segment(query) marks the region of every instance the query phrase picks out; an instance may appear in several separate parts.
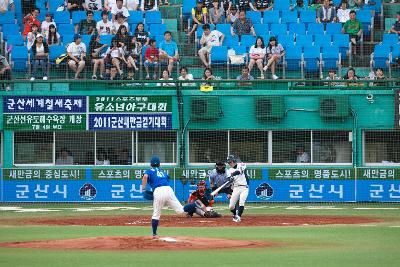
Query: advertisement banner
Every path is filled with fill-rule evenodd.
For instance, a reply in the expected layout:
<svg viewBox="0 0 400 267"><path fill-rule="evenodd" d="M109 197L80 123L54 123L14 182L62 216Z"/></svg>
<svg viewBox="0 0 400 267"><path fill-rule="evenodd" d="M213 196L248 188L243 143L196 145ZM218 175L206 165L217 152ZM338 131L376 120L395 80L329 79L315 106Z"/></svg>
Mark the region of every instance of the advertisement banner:
<svg viewBox="0 0 400 267"><path fill-rule="evenodd" d="M172 130L172 114L89 114L89 130L137 130L135 131L144 130Z"/></svg>
<svg viewBox="0 0 400 267"><path fill-rule="evenodd" d="M86 113L86 96L3 96L3 113Z"/></svg>
<svg viewBox="0 0 400 267"><path fill-rule="evenodd" d="M172 96L89 96L89 112L92 113L151 113L155 112L157 113L172 112Z"/></svg>

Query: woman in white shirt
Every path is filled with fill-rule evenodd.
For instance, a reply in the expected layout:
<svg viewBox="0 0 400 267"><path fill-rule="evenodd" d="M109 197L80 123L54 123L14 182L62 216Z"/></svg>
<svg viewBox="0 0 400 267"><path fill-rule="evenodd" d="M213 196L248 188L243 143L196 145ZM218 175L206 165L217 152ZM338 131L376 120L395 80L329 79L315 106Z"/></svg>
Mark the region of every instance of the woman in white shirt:
<svg viewBox="0 0 400 267"><path fill-rule="evenodd" d="M162 78L161 78L158 80L164 81L168 80L172 80L174 79L170 78L170 73L166 68L162 73ZM169 87L170 86L175 86L175 83L167 82L168 83L162 82L164 83L157 83L157 86Z"/></svg>
<svg viewBox="0 0 400 267"><path fill-rule="evenodd" d="M342 1L341 6L337 11L337 17L340 23L344 23L350 19L349 15L351 10L347 8L347 3L346 1Z"/></svg>
<svg viewBox="0 0 400 267"><path fill-rule="evenodd" d="M38 33L38 26L36 24L32 24L31 29L31 33L30 31L27 35L27 49L30 50L36 38L36 36Z"/></svg>
<svg viewBox="0 0 400 267"><path fill-rule="evenodd" d="M250 73L253 67L255 63L257 66L260 71L261 75L261 79L264 79L264 76L263 65L266 53L266 50L263 38L259 36L260 37L257 37L255 45L251 46L249 53L250 57L250 61L248 66L249 70Z"/></svg>
<svg viewBox="0 0 400 267"><path fill-rule="evenodd" d="M124 57L124 53L123 50L120 46L117 38L115 37L112 39L111 46L107 49L106 53L106 57L108 57L111 62L111 64L117 68L117 70L121 76L123 73L123 71L121 69L121 64L123 60L126 64L126 61Z"/></svg>
<svg viewBox="0 0 400 267"><path fill-rule="evenodd" d="M56 28L56 25L54 21L53 20L52 15L51 13L47 13L45 19L46 20L41 23L41 32L45 39L46 37L47 39L49 28L50 25L54 25Z"/></svg>
<svg viewBox="0 0 400 267"><path fill-rule="evenodd" d="M178 78L178 80L187 81L193 81L194 79L192 74L188 73L188 71L187 67L181 67L180 70L180 74L181 74ZM182 86L195 86L195 83L182 83Z"/></svg>

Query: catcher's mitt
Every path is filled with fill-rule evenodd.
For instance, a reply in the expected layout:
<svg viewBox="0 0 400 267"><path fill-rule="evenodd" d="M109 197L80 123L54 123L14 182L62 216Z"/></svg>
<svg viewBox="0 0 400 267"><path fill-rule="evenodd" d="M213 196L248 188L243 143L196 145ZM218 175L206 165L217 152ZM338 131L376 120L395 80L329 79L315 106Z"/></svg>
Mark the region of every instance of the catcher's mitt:
<svg viewBox="0 0 400 267"><path fill-rule="evenodd" d="M222 215L213 210L209 210L211 211L206 211L204 215L204 217L209 218L217 218L222 217Z"/></svg>

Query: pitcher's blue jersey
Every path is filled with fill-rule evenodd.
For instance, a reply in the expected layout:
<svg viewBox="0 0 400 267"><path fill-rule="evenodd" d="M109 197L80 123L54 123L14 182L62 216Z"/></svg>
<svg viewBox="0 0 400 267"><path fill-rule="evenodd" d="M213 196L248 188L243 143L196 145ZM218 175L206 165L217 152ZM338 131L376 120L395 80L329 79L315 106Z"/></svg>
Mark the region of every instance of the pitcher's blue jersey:
<svg viewBox="0 0 400 267"><path fill-rule="evenodd" d="M154 167L152 168L147 170L143 173L148 175L148 179L147 181L148 183L151 187L153 191L158 187L165 186L169 186L169 176L164 170L160 169L158 167Z"/></svg>

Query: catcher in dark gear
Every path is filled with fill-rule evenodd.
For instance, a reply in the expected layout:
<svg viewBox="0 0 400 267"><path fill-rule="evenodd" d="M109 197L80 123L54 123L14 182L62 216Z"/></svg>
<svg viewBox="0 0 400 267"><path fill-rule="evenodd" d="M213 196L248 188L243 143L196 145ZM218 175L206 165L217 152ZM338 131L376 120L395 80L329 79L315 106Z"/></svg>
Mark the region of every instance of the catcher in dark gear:
<svg viewBox="0 0 400 267"><path fill-rule="evenodd" d="M184 211L191 217L195 213L202 217L209 217L207 218L216 217L221 217L221 215L214 211L213 212L212 205L214 204L214 200L211 194L211 189L207 188L206 181L202 180L197 183L197 189L189 196L188 203L184 208Z"/></svg>

